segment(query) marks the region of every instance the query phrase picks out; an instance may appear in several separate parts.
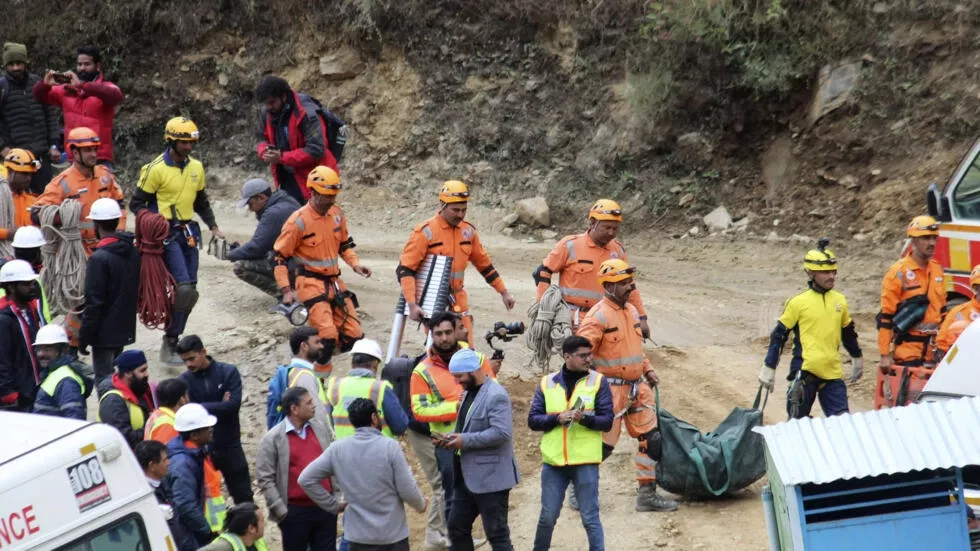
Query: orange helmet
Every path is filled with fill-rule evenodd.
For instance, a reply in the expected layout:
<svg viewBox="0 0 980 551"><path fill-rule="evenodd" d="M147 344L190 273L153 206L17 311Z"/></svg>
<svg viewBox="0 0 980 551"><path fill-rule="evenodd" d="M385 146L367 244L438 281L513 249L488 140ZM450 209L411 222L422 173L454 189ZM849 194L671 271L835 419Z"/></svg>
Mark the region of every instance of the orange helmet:
<svg viewBox="0 0 980 551"><path fill-rule="evenodd" d="M338 195L342 187L339 176L333 169L322 165L314 168L309 174L307 180L307 187L312 190L322 195Z"/></svg>
<svg viewBox="0 0 980 551"><path fill-rule="evenodd" d="M591 208L589 212L589 219L600 221L612 221L623 222L622 210L619 204L615 201L608 199L599 199Z"/></svg>
<svg viewBox="0 0 980 551"><path fill-rule="evenodd" d="M442 203L455 203L468 202L469 196L468 186L464 182L457 180L450 180L443 183L442 187L439 194L439 198Z"/></svg>
<svg viewBox="0 0 980 551"><path fill-rule="evenodd" d="M29 151L19 148L15 148L10 150L3 160L4 167L10 171L15 172L33 173L40 169L41 163L35 159L34 155Z"/></svg>
<svg viewBox="0 0 980 551"><path fill-rule="evenodd" d="M86 127L76 127L69 132L67 140L68 147L96 147L100 146L100 139L97 133Z"/></svg>
<svg viewBox="0 0 980 551"><path fill-rule="evenodd" d="M927 236L939 236L939 222L931 216L925 215L921 215L912 219L907 229L907 237L913 238Z"/></svg>
<svg viewBox="0 0 980 551"><path fill-rule="evenodd" d="M598 276L598 281L601 285L607 283L616 283L631 278L636 271L635 267L631 266L622 259L617 258L604 261L599 267Z"/></svg>

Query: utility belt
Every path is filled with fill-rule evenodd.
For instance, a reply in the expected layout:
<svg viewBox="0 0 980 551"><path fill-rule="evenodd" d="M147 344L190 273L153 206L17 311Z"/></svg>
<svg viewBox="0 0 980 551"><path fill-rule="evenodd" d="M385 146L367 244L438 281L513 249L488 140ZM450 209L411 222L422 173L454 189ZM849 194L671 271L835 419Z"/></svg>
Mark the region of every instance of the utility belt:
<svg viewBox="0 0 980 551"><path fill-rule="evenodd" d="M898 345L909 342L920 343L926 344L930 342L933 337L932 335L922 334L898 334L895 338L895 344Z"/></svg>
<svg viewBox="0 0 980 551"><path fill-rule="evenodd" d="M359 306L359 302L355 293L347 289L342 290L338 281L340 275L326 275L310 271L305 267L299 267L297 271L297 277L307 277L324 282L326 291L322 294L302 302L307 309L311 309L316 304L322 302L330 302L332 306L340 308L346 308L346 299L349 297L356 310ZM332 288L335 292L332 298L330 292Z"/></svg>
<svg viewBox="0 0 980 551"><path fill-rule="evenodd" d="M633 407L632 402L637 398L639 390L639 385L642 379L627 380L622 378L605 376L604 377L611 386L629 386L628 400L625 408L615 413L615 418L619 418L629 413L637 413L652 408L644 405Z"/></svg>
<svg viewBox="0 0 980 551"><path fill-rule="evenodd" d="M197 222L189 220L186 221L173 220L169 221L170 229L168 236L164 241L164 246L176 240L177 236L184 235L187 246L191 248L201 248L200 237L200 228Z"/></svg>

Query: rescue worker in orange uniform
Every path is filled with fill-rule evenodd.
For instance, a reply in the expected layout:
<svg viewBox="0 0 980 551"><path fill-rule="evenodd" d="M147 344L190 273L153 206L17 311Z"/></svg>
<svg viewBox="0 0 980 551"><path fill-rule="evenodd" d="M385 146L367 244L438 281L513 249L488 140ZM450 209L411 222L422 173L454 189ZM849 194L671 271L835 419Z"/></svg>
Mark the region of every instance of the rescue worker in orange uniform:
<svg viewBox="0 0 980 551"><path fill-rule="evenodd" d="M479 238L476 228L465 220L469 195L468 187L462 181L452 180L444 183L439 194L440 208L436 215L415 227L402 252L396 274L410 311L410 318L420 322L424 314L416 301L416 275L428 254L452 256L451 278L452 300L452 311L460 315L468 333L468 344L473 348L473 320L469 308L467 294L463 287L466 266L470 261L479 270L485 281L499 293L507 310L511 310L516 303L509 293Z"/></svg>
<svg viewBox="0 0 980 551"><path fill-rule="evenodd" d="M3 166L7 172L6 176L13 198L12 206L14 227L10 228L0 227L0 241L12 241L16 230L21 227L32 225L29 210L37 200L37 196L30 192L30 184L34 175L42 164L29 151L22 149L11 149L3 160ZM0 204L0 208L8 208L5 206Z"/></svg>
<svg viewBox="0 0 980 551"><path fill-rule="evenodd" d="M563 299L571 310L573 331L579 326L582 316L603 298L603 290L596 277L599 266L606 260L618 258L628 262L624 248L616 238L619 227L623 220L621 207L617 202L607 199L598 199L590 209L588 219L590 223L586 232L567 236L559 241L532 275L537 285L537 302L541 301L542 297L549 287L554 273L559 273L559 285ZM638 291L634 291L630 296L629 301L639 313L642 333L645 338L650 336L647 314Z"/></svg>
<svg viewBox="0 0 980 551"><path fill-rule="evenodd" d="M634 274L636 269L621 259L609 259L600 264L597 277L604 293L602 300L592 307L582 321L577 334L588 339L593 346L593 361L596 371L606 377L612 389L615 418L611 429L603 435L603 460L609 457L619 439L623 422L630 436L639 440L639 449L634 458L639 486L635 507L636 511L671 511L677 508L677 503L656 493L656 464L661 454L660 436L657 426L653 388L660 381L643 351L643 338L639 315L634 305L629 302L630 295L635 292Z"/></svg>
<svg viewBox="0 0 980 551"><path fill-rule="evenodd" d="M52 179L36 202L34 206L59 205L66 199L77 199L82 203L82 209L79 225L84 246L89 256L99 244L93 221L87 218L93 202L101 198L111 198L119 201L122 209L123 194L112 173L106 166L98 164L99 136L87 127L76 127L70 131L66 141L73 158L72 165ZM126 217L124 209L118 225L118 230L125 230ZM32 220L39 226L38 209L33 209Z"/></svg>
<svg viewBox="0 0 980 551"><path fill-rule="evenodd" d="M881 289L881 310L878 317L878 346L881 356L879 367L884 374L892 365L907 366L920 366L931 363L930 344L938 331L946 298L943 268L933 257L939 232L939 223L930 216L917 216L908 224L907 235L911 241L909 254L892 265L885 274ZM900 331L900 325L908 324L905 332Z"/></svg>
<svg viewBox="0 0 980 551"><path fill-rule="evenodd" d="M373 271L361 264L354 249L355 243L349 233L345 214L335 203L342 186L338 174L329 167L319 166L310 171L306 184L312 193L309 202L291 215L285 223L273 247L276 254L275 278L283 294L283 303L288 305L299 299L309 311L308 324L318 330L323 346L319 359L314 365L319 377L327 377L332 369L331 358L336 348L345 353L364 335L356 313L356 296L347 289L340 277L339 257L343 259L356 273L364 277L370 277ZM291 259L296 265L295 290L291 282L288 263Z"/></svg>
<svg viewBox="0 0 980 551"><path fill-rule="evenodd" d="M974 294L971 300L956 306L949 310L940 326L936 341L937 354L935 360L937 364L948 351L966 325L980 318L980 263L971 270L969 282ZM954 327L957 322L965 322L959 324ZM959 329L958 333L953 329Z"/></svg>

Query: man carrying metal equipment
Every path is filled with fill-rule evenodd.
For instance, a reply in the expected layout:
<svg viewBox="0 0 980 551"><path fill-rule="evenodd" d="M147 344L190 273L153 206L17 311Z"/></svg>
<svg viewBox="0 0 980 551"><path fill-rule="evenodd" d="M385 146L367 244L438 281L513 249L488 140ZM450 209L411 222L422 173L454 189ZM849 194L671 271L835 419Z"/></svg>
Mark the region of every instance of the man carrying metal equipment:
<svg viewBox="0 0 980 551"><path fill-rule="evenodd" d="M289 217L273 247L276 255L275 279L283 294L283 303L288 305L299 299L309 311L308 323L319 330L323 348L315 367L319 376L327 377L332 370L331 360L335 350L346 352L364 335L356 313L356 296L347 289L340 277L339 258L343 259L359 276L370 277L373 271L362 265L354 249L356 245L348 230L346 217L335 201L342 187L338 174L333 169L319 165L308 174L307 185L311 193L309 202ZM291 258L297 266L294 290L291 282L288 264Z"/></svg>
<svg viewBox="0 0 980 551"><path fill-rule="evenodd" d="M440 208L436 215L415 227L402 252L396 274L404 297L408 304L411 320L420 321L424 315L416 300L416 275L427 255L444 255L452 258L451 286L452 290L452 311L460 315L469 335L469 346L474 346L473 320L469 308L467 294L463 287L466 266L471 261L485 279L501 296L507 310L511 310L516 303L507 290L502 279L494 267L473 225L464 220L470 194L465 183L455 180L444 182L439 194Z"/></svg>
<svg viewBox="0 0 980 551"><path fill-rule="evenodd" d="M793 354L788 379L791 383L787 396L787 411L790 418L809 417L814 402L818 398L826 417L848 413L847 389L843 379L839 348L842 343L852 358L849 382L854 383L863 375L863 360L856 330L844 295L834 289L838 264L835 254L827 248L829 240L821 239L817 248L806 252L803 267L809 278L808 289L787 300L784 310L771 334L769 349L759 376L760 383L771 391L774 387L775 371L784 346L792 331L794 337Z"/></svg>
<svg viewBox="0 0 980 551"><path fill-rule="evenodd" d="M613 406L616 415L611 429L604 434L602 454L603 461L610 456L619 439L623 423L630 435L639 441L639 449L634 458L639 488L635 506L636 511L673 511L678 507L677 503L656 493L656 464L661 455L660 436L657 428L656 405L652 388L660 381L643 351L643 338L639 314L628 298L635 290L634 276L635 268L619 258L604 261L599 268L597 276L604 293L603 298L588 311L579 328L578 334L588 339L592 346L595 370L608 380L613 394Z"/></svg>

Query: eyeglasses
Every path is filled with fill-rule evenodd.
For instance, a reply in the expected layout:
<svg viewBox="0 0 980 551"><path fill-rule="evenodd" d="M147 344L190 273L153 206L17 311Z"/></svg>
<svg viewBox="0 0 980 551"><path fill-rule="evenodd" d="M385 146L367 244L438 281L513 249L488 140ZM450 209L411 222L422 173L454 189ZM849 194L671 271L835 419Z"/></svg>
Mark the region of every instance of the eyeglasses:
<svg viewBox="0 0 980 551"><path fill-rule="evenodd" d="M573 356L581 359L585 359L589 358L593 356L593 352L589 351L585 352L568 354L571 356Z"/></svg>

